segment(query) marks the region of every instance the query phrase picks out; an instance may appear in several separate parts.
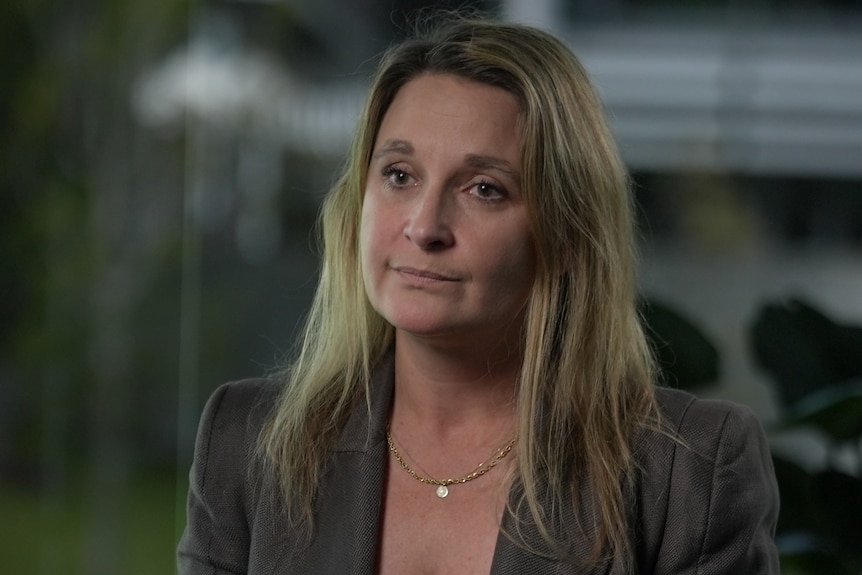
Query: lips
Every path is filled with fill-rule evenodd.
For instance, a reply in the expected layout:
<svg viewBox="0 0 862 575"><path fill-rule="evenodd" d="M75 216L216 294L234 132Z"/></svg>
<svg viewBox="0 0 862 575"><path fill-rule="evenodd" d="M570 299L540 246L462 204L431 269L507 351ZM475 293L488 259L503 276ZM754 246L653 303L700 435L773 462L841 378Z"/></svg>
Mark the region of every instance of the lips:
<svg viewBox="0 0 862 575"><path fill-rule="evenodd" d="M421 282L452 282L459 281L457 277L444 273L428 270L419 269L407 266L393 266L392 269L399 274L409 280Z"/></svg>

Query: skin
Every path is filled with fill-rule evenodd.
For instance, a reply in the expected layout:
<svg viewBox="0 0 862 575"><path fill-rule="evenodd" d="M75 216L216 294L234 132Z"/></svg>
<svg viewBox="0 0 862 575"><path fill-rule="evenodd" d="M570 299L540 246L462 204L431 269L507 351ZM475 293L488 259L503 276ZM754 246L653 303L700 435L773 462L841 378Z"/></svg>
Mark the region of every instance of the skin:
<svg viewBox="0 0 862 575"><path fill-rule="evenodd" d="M487 342L499 342L501 334L517 334L522 313L533 282L535 258L528 216L521 194L519 178L521 142L516 99L504 90L448 75L424 75L403 86L385 115L375 143L363 204L361 231L361 249L365 287L373 307L403 335L440 345L474 351L487 349Z"/></svg>
<svg viewBox="0 0 862 575"><path fill-rule="evenodd" d="M517 99L502 89L445 74L424 74L403 85L383 118L373 150L363 204L360 239L364 283L371 304L395 329L395 397L389 426L404 459L421 474L439 478L466 475L514 436L514 392L521 360L520 337L524 310L535 276L535 252L527 210L522 197L519 177L522 142ZM506 470L516 456L516 449L505 462L480 479L452 487L445 501L434 496L434 488L414 480L391 459L386 482L379 568L381 573L488 573L506 493Z"/></svg>

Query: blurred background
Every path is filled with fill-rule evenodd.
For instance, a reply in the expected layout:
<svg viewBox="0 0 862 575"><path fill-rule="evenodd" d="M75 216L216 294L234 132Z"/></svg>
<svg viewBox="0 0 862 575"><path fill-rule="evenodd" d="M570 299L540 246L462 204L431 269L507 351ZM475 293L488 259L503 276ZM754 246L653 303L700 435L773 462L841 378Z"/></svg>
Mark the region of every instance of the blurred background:
<svg viewBox="0 0 862 575"><path fill-rule="evenodd" d="M315 214L343 159L375 60L419 8L473 6L548 29L570 44L596 81L632 175L641 217L642 294L668 384L748 404L760 415L774 448L783 501L779 541L786 573L862 573L862 327L862 0L509 0L435 3L410 0L92 0L88 2L4 0L0 7L0 563L8 573L109 575L173 573L175 547L183 525L187 475L200 408L212 389L227 380L264 374L287 356L316 282Z"/></svg>

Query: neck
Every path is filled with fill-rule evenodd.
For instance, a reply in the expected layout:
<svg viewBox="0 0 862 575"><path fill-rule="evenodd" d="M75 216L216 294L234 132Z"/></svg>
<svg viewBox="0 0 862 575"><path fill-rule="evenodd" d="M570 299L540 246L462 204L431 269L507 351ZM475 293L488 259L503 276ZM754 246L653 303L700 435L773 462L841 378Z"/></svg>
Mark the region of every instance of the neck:
<svg viewBox="0 0 862 575"><path fill-rule="evenodd" d="M517 381L521 364L521 349L503 343L485 349L432 342L397 332L395 352L395 398L391 424L397 435L406 441L412 437L432 437L443 445L452 442L463 443L465 438L473 438L478 445L495 445L507 440L514 434L514 414Z"/></svg>

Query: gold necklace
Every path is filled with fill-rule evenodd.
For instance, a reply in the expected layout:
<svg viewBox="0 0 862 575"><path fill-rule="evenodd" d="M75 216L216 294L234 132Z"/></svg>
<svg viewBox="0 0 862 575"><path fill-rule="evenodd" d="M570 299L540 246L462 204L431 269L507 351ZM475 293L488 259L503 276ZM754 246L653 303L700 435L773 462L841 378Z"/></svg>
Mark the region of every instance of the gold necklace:
<svg viewBox="0 0 862 575"><path fill-rule="evenodd" d="M386 437L389 448L396 460L402 468L415 479L424 484L437 485L436 494L441 499L447 497L449 492L448 486L454 484L462 484L478 478L484 475L499 463L512 449L515 442L514 438L505 445L496 451L494 455L489 462L482 462L470 473L464 476L458 478L440 479L434 479L420 475L409 466L401 456L396 447L388 427L386 433Z"/></svg>

